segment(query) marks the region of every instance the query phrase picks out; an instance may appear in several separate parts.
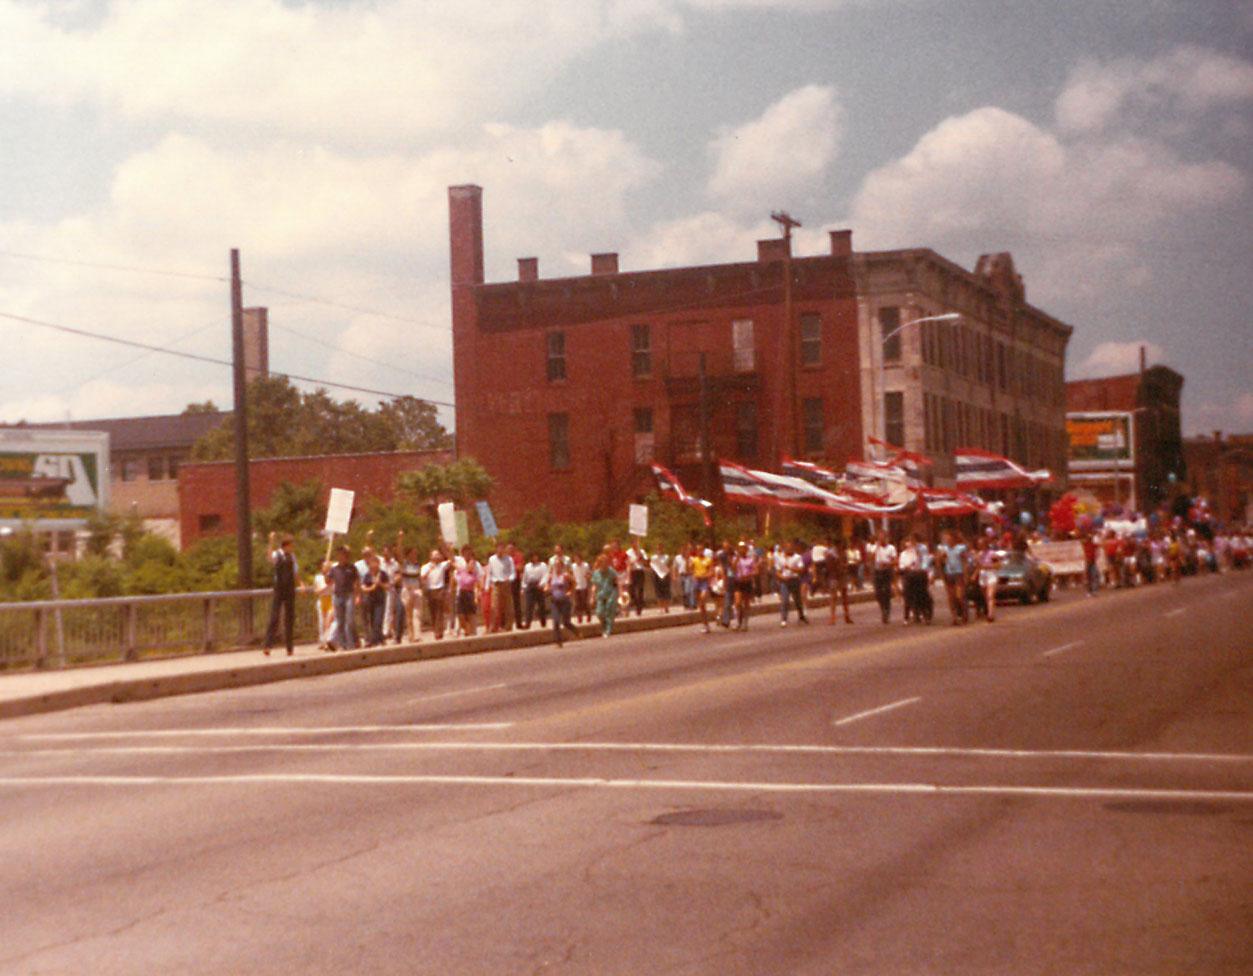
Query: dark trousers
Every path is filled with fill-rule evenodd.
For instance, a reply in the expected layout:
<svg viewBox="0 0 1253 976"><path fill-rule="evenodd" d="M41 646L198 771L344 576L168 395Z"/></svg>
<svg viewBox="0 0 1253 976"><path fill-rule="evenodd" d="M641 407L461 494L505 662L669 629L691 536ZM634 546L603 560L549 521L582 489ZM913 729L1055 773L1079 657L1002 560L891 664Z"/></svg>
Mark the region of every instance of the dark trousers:
<svg viewBox="0 0 1253 976"><path fill-rule="evenodd" d="M399 642L403 639L406 626L406 612L401 591L398 590L393 593L393 629L395 639Z"/></svg>
<svg viewBox="0 0 1253 976"><path fill-rule="evenodd" d="M577 633L573 626L571 617L572 609L572 602L570 596L552 596L552 620L555 639L559 646L563 643L562 627L573 636L577 637Z"/></svg>
<svg viewBox="0 0 1253 976"><path fill-rule="evenodd" d="M528 629L531 625L533 618L538 615L541 626L546 626L548 621L545 594L538 584L528 584L525 588L524 594L525 610L523 626Z"/></svg>
<svg viewBox="0 0 1253 976"><path fill-rule="evenodd" d="M368 630L368 643L372 645L382 644L384 640L384 627L386 604L384 599L377 599L366 602L365 607Z"/></svg>
<svg viewBox="0 0 1253 976"><path fill-rule="evenodd" d="M285 647L289 653L293 652L293 640L295 613L295 590L277 590L273 592L270 617L264 645L267 650L277 641L277 635L281 612L284 631Z"/></svg>
<svg viewBox="0 0 1253 976"><path fill-rule="evenodd" d="M629 581L629 593L631 605L637 615L641 615L644 607L644 599L646 572L642 569L630 570Z"/></svg>
<svg viewBox="0 0 1253 976"><path fill-rule="evenodd" d="M510 583L512 603L512 610L514 617L514 624L516 628L521 629L523 625L523 611L522 586L520 577L515 577Z"/></svg>
<svg viewBox="0 0 1253 976"><path fill-rule="evenodd" d="M890 618L892 591L892 582L893 572L891 568L875 568L873 577L874 593L880 608L883 622L887 623Z"/></svg>
<svg viewBox="0 0 1253 976"><path fill-rule="evenodd" d="M911 616L917 621L930 620L933 612L933 607L930 593L927 584L928 577L925 571L913 570L906 573L904 582L905 615L908 620Z"/></svg>

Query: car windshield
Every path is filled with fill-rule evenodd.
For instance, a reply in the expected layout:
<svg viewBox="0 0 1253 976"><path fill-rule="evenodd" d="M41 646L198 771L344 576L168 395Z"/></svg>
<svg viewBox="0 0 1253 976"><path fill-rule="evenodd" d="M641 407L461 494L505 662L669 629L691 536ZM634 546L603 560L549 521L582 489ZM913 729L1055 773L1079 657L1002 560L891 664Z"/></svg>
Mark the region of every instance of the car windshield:
<svg viewBox="0 0 1253 976"><path fill-rule="evenodd" d="M1027 557L1023 554L1019 552L1010 552L1003 555L1002 566L1009 568L1025 568L1028 563Z"/></svg>

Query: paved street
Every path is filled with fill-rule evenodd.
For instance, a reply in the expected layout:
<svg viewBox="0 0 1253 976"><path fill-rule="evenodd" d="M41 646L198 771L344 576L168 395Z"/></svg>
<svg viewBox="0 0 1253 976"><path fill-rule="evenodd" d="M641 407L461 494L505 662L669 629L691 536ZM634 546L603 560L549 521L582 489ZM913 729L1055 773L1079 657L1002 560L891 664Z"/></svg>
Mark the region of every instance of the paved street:
<svg viewBox="0 0 1253 976"><path fill-rule="evenodd" d="M942 606L930 628L880 625L873 605L854 608L855 625L787 627L760 616L746 635L673 630L390 667L118 707L103 705L0 723L0 974L224 973L571 974L1246 974L1253 970L1248 881L1253 875L1253 573L1085 597L1064 591L1048 606L1002 606L996 623L952 628Z"/></svg>

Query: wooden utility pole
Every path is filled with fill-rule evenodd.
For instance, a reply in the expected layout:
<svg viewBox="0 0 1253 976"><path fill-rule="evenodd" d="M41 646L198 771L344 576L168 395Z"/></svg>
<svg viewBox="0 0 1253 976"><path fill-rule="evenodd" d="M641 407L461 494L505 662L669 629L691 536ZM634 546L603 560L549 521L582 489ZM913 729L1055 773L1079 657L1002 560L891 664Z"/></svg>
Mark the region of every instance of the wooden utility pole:
<svg viewBox="0 0 1253 976"><path fill-rule="evenodd" d="M239 249L231 249L230 254L234 409L233 413L236 475L236 524L238 588L253 589L249 459L247 436L247 388ZM246 642L252 638L252 623L251 600L245 600L241 626L241 636Z"/></svg>
<svg viewBox="0 0 1253 976"><path fill-rule="evenodd" d="M803 225L783 210L771 212L771 219L781 226L784 243L783 278L783 335L786 346L785 366L790 384L792 423L790 454L798 458L803 454L801 431L802 420L798 376L799 364L797 331L794 326L793 303L792 230ZM782 446L776 442L776 449ZM780 427L776 421L776 431Z"/></svg>

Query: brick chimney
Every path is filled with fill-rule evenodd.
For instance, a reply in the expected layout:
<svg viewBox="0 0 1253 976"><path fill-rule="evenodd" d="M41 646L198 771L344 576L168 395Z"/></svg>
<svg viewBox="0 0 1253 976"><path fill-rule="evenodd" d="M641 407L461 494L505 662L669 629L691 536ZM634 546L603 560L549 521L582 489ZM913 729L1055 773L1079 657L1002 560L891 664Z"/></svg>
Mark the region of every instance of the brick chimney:
<svg viewBox="0 0 1253 976"><path fill-rule="evenodd" d="M758 261L762 263L771 263L784 260L790 254L790 241L785 238L771 238L757 241L758 255Z"/></svg>
<svg viewBox="0 0 1253 976"><path fill-rule="evenodd" d="M615 274L619 272L619 255L615 252L605 252L591 255L591 271L592 275Z"/></svg>
<svg viewBox="0 0 1253 976"><path fill-rule="evenodd" d="M517 259L518 269L518 282L532 282L538 280L539 274L537 257L523 257Z"/></svg>
<svg viewBox="0 0 1253 976"><path fill-rule="evenodd" d="M830 248L831 256L848 256L853 253L852 238L853 231L849 229L829 230Z"/></svg>
<svg viewBox="0 0 1253 976"><path fill-rule="evenodd" d="M243 308L242 315L245 377L247 382L269 375L268 358L268 309L264 307Z"/></svg>
<svg viewBox="0 0 1253 976"><path fill-rule="evenodd" d="M476 185L468 184L450 187L448 191L450 223L450 260L451 282L454 288L458 286L482 284L484 280L484 260L482 206L482 188Z"/></svg>

